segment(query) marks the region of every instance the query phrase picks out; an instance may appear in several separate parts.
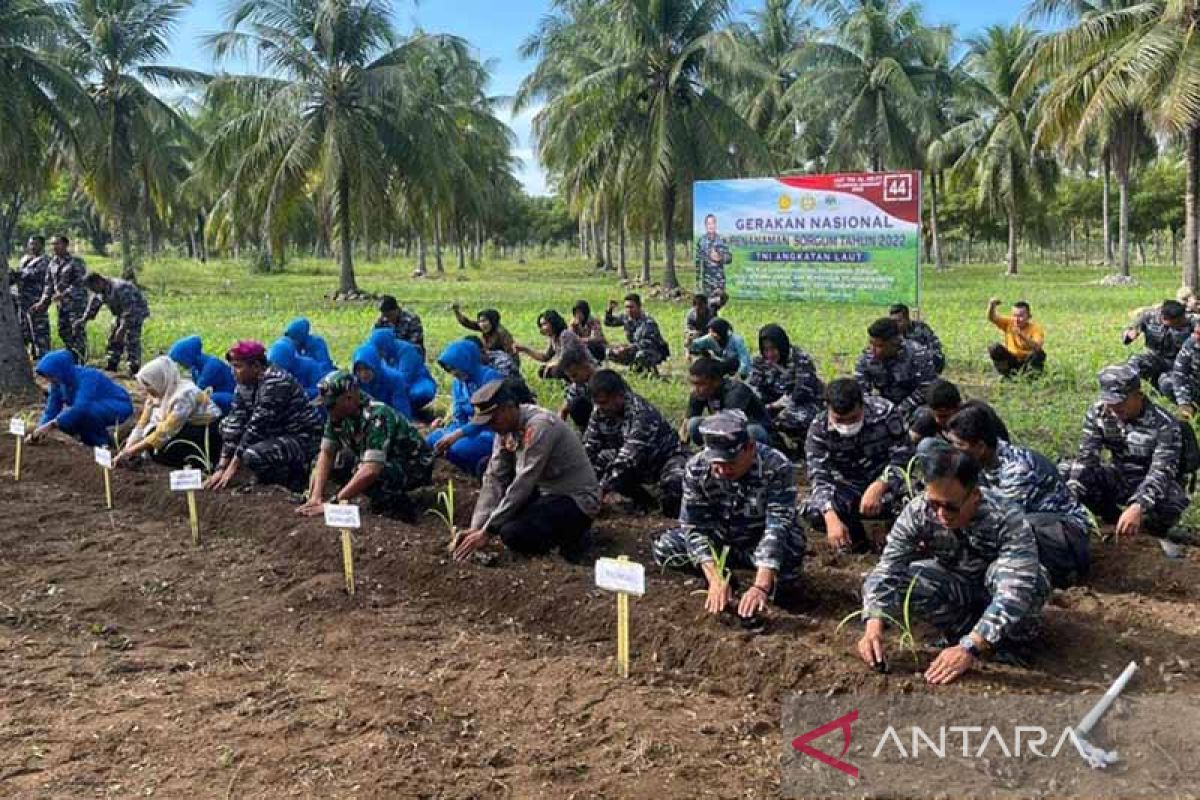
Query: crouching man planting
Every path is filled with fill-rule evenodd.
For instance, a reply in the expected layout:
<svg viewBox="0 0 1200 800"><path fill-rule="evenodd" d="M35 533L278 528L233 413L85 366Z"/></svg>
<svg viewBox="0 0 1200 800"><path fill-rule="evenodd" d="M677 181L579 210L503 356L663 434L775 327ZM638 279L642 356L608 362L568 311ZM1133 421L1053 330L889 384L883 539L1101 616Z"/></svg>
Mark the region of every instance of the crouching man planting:
<svg viewBox="0 0 1200 800"><path fill-rule="evenodd" d="M391 407L363 395L358 381L352 373L343 370L330 373L318 383L318 398L313 402L327 409L328 415L306 503L296 510L302 515L315 516L322 513L326 485L337 471L349 476L333 498L333 502L347 502L364 495L369 498L373 512L391 515L407 521L415 521L415 510L407 492L431 483L434 456L431 448L405 419Z"/></svg>
<svg viewBox="0 0 1200 800"><path fill-rule="evenodd" d="M709 584L705 607L709 613L719 614L734 602L734 590L724 568L755 568L755 579L737 604L738 615L750 619L764 609L778 583L798 580L807 543L796 508L797 495L792 464L784 454L752 438L746 416L741 411L723 411L704 420L698 428L706 448L688 461L684 477L680 527L662 533L651 545L654 557L659 566L688 568L701 571Z"/></svg>
<svg viewBox="0 0 1200 800"><path fill-rule="evenodd" d="M881 559L863 583L863 613L867 625L857 647L859 657L874 667L885 663L885 617L901 618L907 594L912 616L936 626L953 644L941 651L924 675L929 683L948 684L967 672L978 660L1006 644L1031 638L1036 630L1036 618L1051 591L1049 576L1039 563L1037 540L1018 507L979 486L980 464L965 453L936 447L925 460L926 490L907 504L890 532Z"/></svg>

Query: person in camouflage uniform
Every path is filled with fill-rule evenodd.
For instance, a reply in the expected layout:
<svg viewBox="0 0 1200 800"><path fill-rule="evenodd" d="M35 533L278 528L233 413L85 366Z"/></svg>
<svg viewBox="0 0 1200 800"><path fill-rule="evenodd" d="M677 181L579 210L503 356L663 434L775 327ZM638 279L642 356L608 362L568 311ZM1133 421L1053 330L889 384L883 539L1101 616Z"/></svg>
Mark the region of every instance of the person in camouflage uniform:
<svg viewBox="0 0 1200 800"><path fill-rule="evenodd" d="M1089 536L1097 531L1086 508L1073 496L1054 464L1036 451L1010 444L1000 437L993 420L984 408L970 407L962 410L949 421L946 434L949 444L973 457L981 466L980 485L995 492L1021 508L1037 539L1040 562L1048 571L1052 584L1057 588L1067 588L1087 576L1090 564Z"/></svg>
<svg viewBox="0 0 1200 800"><path fill-rule="evenodd" d="M926 349L930 355L936 374L940 375L945 369L946 361L942 344L933 329L924 321L911 319L909 307L901 302L889 306L889 315L897 324L903 337L918 344Z"/></svg>
<svg viewBox="0 0 1200 800"><path fill-rule="evenodd" d="M786 332L779 325L768 324L759 331L759 355L753 360L747 384L765 405L772 418L775 430L800 444L805 440L808 428L824 407L824 387L811 357L801 349L792 345Z"/></svg>
<svg viewBox="0 0 1200 800"><path fill-rule="evenodd" d="M296 512L309 517L323 513L325 487L337 471L348 477L332 498L333 503L347 502L364 495L369 499L373 513L393 515L406 521L416 521L416 510L408 494L411 490L431 484L434 454L417 430L392 408L365 395L353 374L343 369L326 375L318 384L318 396L314 403L324 407L328 413L316 464L311 477L307 500Z"/></svg>
<svg viewBox="0 0 1200 800"><path fill-rule="evenodd" d="M866 553L870 548L862 518L886 519L893 516L905 489L903 474L914 454L902 421L894 406L882 397L864 397L860 386L853 379L843 378L831 382L825 392L829 411L817 417L808 430L805 448L810 493L803 512L813 527L826 533L830 544L839 549Z"/></svg>
<svg viewBox="0 0 1200 800"><path fill-rule="evenodd" d="M889 316L876 320L868 329L870 343L858 360L855 371L856 377L865 395L875 393L894 404L902 418L906 420L924 403L926 388L937 378L929 352L919 345L901 336L899 326Z"/></svg>
<svg viewBox="0 0 1200 800"><path fill-rule="evenodd" d="M960 411L967 408L982 408L990 417L1000 439L1011 442L1011 437L1006 425L991 405L981 400L973 399L964 401L959 389L953 382L940 378L931 383L926 392L926 405L919 408L909 419L909 433L915 444L928 437L943 437L949 421Z"/></svg>
<svg viewBox="0 0 1200 800"><path fill-rule="evenodd" d="M386 294L381 300L379 308L380 316L373 327L378 328L392 328L397 338L404 340L417 347L424 360L426 354L424 340L423 324L419 316L415 313L401 307L395 297Z"/></svg>
<svg viewBox="0 0 1200 800"><path fill-rule="evenodd" d="M967 454L952 450L939 450L925 465L927 489L907 504L889 534L877 566L867 575L862 588L865 631L857 646L860 657L875 668L887 668L883 634L886 618L900 619L907 609L913 618L935 625L953 644L943 649L924 673L928 683L949 684L973 667L980 658L1008 645L1028 640L1037 632L1037 616L1052 590L1047 572L1039 565L1037 539L1018 508L979 484L980 465Z"/></svg>
<svg viewBox="0 0 1200 800"><path fill-rule="evenodd" d="M1143 394L1139 375L1130 365L1108 366L1099 372L1100 398L1086 412L1076 459L1061 466L1074 495L1105 522L1115 522L1118 537L1143 532L1166 539L1190 503L1190 498L1179 481L1182 438L1179 422ZM1111 463L1101 463L1103 449L1111 453Z"/></svg>
<svg viewBox="0 0 1200 800"><path fill-rule="evenodd" d="M1169 385L1181 419L1190 420L1195 416L1196 409L1200 402L1200 320L1195 325L1192 335L1180 348L1173 363L1170 379L1163 378L1163 382Z"/></svg>
<svg viewBox="0 0 1200 800"><path fill-rule="evenodd" d="M695 339L705 335L710 321L717 318L718 313L705 294L694 294L692 300L692 305L684 318L684 351L688 350Z"/></svg>
<svg viewBox="0 0 1200 800"><path fill-rule="evenodd" d="M695 251L695 263L701 291L706 295L726 288L725 266L732 262L732 253L717 231L717 221L715 215L709 213L704 220L705 234L697 241Z"/></svg>
<svg viewBox="0 0 1200 800"><path fill-rule="evenodd" d="M45 286L41 299L32 309L38 313L45 313L52 301L58 305L57 332L64 346L75 354L78 363L85 363L87 355L87 341L83 327L76 324L82 319L87 309L88 295L84 282L87 272L84 262L69 252L69 238L59 235L52 239L53 254L48 263Z"/></svg>
<svg viewBox="0 0 1200 800"><path fill-rule="evenodd" d="M571 421L582 431L586 430L594 413L594 403L589 383L597 370L597 365L589 351L583 348L573 348L564 352L558 360L558 372L566 382L563 405L559 409L560 418Z"/></svg>
<svg viewBox="0 0 1200 800"><path fill-rule="evenodd" d="M615 363L632 366L638 371L656 372L659 365L669 357L670 351L656 321L643 310L640 295L631 292L624 299L624 314L615 316L616 301L609 301L603 324L608 327L623 327L628 344L610 347L608 357Z"/></svg>
<svg viewBox="0 0 1200 800"><path fill-rule="evenodd" d="M738 615L751 619L764 609L779 583L794 582L799 578L806 547L804 531L796 510L796 490L793 465L782 453L751 438L744 413L729 410L706 419L701 429L705 449L688 460L683 480L683 497L678 527L663 533L652 542L653 557L659 566L700 570L709 584L704 608L710 613L719 614L734 602L732 580L718 573L715 557L727 549L725 568L755 569L755 579L737 603Z"/></svg>
<svg viewBox="0 0 1200 800"><path fill-rule="evenodd" d="M45 309L36 310L44 294L47 279L49 259L45 252L45 238L41 236L31 236L27 243L26 254L22 256L17 269L11 272L10 280L16 293L18 317L25 347L35 360L49 352L51 347L49 316Z"/></svg>
<svg viewBox="0 0 1200 800"><path fill-rule="evenodd" d="M599 479L602 496L614 493L627 497L644 510L652 509L656 502L645 486L657 485L660 492L662 513L669 517L678 517L682 492L683 474L687 459L687 452L671 425L653 405L632 390L617 372L606 369L593 372L588 383L595 409L584 434L584 447Z"/></svg>
<svg viewBox="0 0 1200 800"><path fill-rule="evenodd" d="M238 383L230 413L221 422L222 446L220 459L206 485L209 490L220 490L229 485L244 464L260 484L282 484L295 491L302 491L306 484L310 464L319 447L322 425L316 409L310 404L303 387L287 373L268 364L264 347L260 342L245 341L237 343L226 355Z"/></svg>
<svg viewBox="0 0 1200 800"><path fill-rule="evenodd" d="M762 401L746 384L726 377L722 364L713 359L703 358L693 362L689 369L689 381L692 390L687 409L687 420L681 436L695 445L703 444L699 429L705 417L726 410L739 410L747 417L750 435L764 444L770 443L772 430L771 420Z"/></svg>
<svg viewBox="0 0 1200 800"><path fill-rule="evenodd" d="M1132 325L1123 332L1123 344L1130 345L1140 336L1144 339L1145 350L1130 357L1127 363L1135 369L1143 380L1157 388L1170 398L1174 394L1171 379L1174 363L1179 352L1191 337L1193 328L1183 304L1173 300L1165 300L1159 308L1142 313Z"/></svg>
<svg viewBox="0 0 1200 800"><path fill-rule="evenodd" d="M125 355L131 373L135 375L141 367L142 349L142 329L145 321L150 315L148 305L141 290L132 282L116 278L107 278L97 273L89 273L85 279L85 286L93 294L84 314L76 323L81 331L85 329L87 323L94 319L102 306L107 306L113 318L106 349L107 357L106 369L114 373L118 368L121 357Z"/></svg>

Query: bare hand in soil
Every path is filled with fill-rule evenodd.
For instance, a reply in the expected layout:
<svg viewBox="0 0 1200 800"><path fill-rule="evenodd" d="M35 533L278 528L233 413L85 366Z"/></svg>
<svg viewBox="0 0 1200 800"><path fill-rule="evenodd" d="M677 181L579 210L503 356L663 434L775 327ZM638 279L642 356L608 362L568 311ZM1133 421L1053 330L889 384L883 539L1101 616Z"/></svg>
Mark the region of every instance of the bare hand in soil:
<svg viewBox="0 0 1200 800"><path fill-rule="evenodd" d="M27 443L37 444L52 429L53 425L52 423L48 423L35 429L26 439Z"/></svg>
<svg viewBox="0 0 1200 800"><path fill-rule="evenodd" d="M705 608L708 613L715 614L721 614L725 609L733 600L733 593L727 581L721 580L717 580L709 583L705 604Z"/></svg>
<svg viewBox="0 0 1200 800"><path fill-rule="evenodd" d="M857 644L857 649L860 656L867 664L873 667L885 662L886 657L883 639L883 624L881 620L871 619L866 624L865 632Z"/></svg>
<svg viewBox="0 0 1200 800"><path fill-rule="evenodd" d="M860 511L863 516L872 517L876 517L881 513L883 497L886 491L886 485L879 481L873 481L864 493L860 505Z"/></svg>
<svg viewBox="0 0 1200 800"><path fill-rule="evenodd" d="M456 561L462 561L467 559L474 552L485 545L487 543L489 536L485 530L477 529L473 529L462 534L454 551L454 557Z"/></svg>
<svg viewBox="0 0 1200 800"><path fill-rule="evenodd" d="M975 657L965 649L956 645L944 649L933 662L925 673L926 680L931 684L943 685L951 683L971 668L975 662Z"/></svg>
<svg viewBox="0 0 1200 800"><path fill-rule="evenodd" d="M841 550L849 549L851 545L851 536L848 528L835 514L831 514L826 520L827 539L830 545L836 549Z"/></svg>
<svg viewBox="0 0 1200 800"><path fill-rule="evenodd" d="M212 491L218 491L226 488L236 474L239 466L236 460L230 462L228 466L214 472L205 485L205 489Z"/></svg>
<svg viewBox="0 0 1200 800"><path fill-rule="evenodd" d="M296 509L296 513L308 517L317 516L323 514L324 503L317 499L310 499Z"/></svg>
<svg viewBox="0 0 1200 800"><path fill-rule="evenodd" d="M738 608L738 615L744 618L750 618L765 610L767 603L767 597L765 592L757 586L752 586L741 598Z"/></svg>
<svg viewBox="0 0 1200 800"><path fill-rule="evenodd" d="M1192 420L1195 414L1195 408L1189 404L1178 406L1178 413L1180 418L1186 421Z"/></svg>
<svg viewBox="0 0 1200 800"><path fill-rule="evenodd" d="M1125 536L1132 536L1137 534L1141 531L1143 513L1140 504L1134 503L1127 507L1118 520L1116 527L1116 533L1118 537Z"/></svg>

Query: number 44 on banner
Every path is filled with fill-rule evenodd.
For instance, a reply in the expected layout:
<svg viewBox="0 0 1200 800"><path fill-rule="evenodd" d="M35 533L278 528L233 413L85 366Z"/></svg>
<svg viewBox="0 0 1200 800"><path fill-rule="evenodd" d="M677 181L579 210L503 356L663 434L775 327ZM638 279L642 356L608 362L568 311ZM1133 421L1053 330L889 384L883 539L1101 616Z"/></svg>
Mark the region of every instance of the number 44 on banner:
<svg viewBox="0 0 1200 800"><path fill-rule="evenodd" d="M595 581L599 588L617 593L617 657L618 669L622 677L628 678L630 657L629 638L629 594L643 596L645 591L645 573L643 565L630 561L624 555L616 559L602 557L595 562Z"/></svg>

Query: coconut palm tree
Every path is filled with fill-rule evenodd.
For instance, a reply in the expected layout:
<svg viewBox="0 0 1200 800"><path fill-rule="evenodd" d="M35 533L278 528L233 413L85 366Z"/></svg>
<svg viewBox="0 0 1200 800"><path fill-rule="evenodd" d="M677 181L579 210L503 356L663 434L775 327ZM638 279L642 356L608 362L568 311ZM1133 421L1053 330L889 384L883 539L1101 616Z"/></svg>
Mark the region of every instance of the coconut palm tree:
<svg viewBox="0 0 1200 800"><path fill-rule="evenodd" d="M541 59L516 96L518 110L544 100L546 104L533 120L540 153L553 157L552 166L582 161L597 165L630 147L639 149L648 167L641 191L651 191L658 198L666 255L664 283L669 289L679 287L675 266L675 227L681 190L694 179L732 174L740 165L767 166L771 161L766 145L727 99L702 79L730 17L729 0L614 0L601 4L579 0L559 0L556 15L546 22L524 50ZM735 77L740 67L736 62L722 67ZM575 164L571 172L588 171L588 164Z"/></svg>
<svg viewBox="0 0 1200 800"><path fill-rule="evenodd" d="M831 133L829 164L841 168L866 167L873 170L913 166L921 162L921 130L931 128L929 104L923 101L943 74L936 55L946 50L953 33L948 27L929 27L922 22L919 6L899 0L814 0L813 4L829 23L815 40L804 46L799 64L805 80L795 82L783 99L795 109L795 123L824 125Z"/></svg>
<svg viewBox="0 0 1200 800"><path fill-rule="evenodd" d="M144 190L139 168L152 158L147 151L155 149L164 133L173 139L187 136L186 119L150 88L168 86L191 86L206 78L198 72L158 64L168 50L170 34L191 0L75 0L65 7L68 20L63 58L85 81L100 123L82 130L86 154L83 164L87 189L103 213L116 223L121 235L122 274L128 279L136 276L135 251L139 228L137 221Z"/></svg>
<svg viewBox="0 0 1200 800"><path fill-rule="evenodd" d="M939 140L932 153L936 159L938 152L961 153L951 167L957 179L971 182L978 187L978 204L1005 213L1008 225L1007 274L1018 274L1018 239L1022 209L1029 201L1050 191L1056 175L1055 162L1035 148L1033 110L1036 86L1029 81L1021 82L1037 45L1037 33L1021 25L1009 27L996 25L967 40L968 50L963 60L963 79L959 93L974 115L949 129Z"/></svg>
<svg viewBox="0 0 1200 800"><path fill-rule="evenodd" d="M1137 85L1111 86L1102 91L1105 77L1113 72L1115 51L1102 40L1080 38L1069 29L1044 37L1029 68L1029 79L1045 82L1046 88L1039 100L1037 139L1058 146L1067 153L1076 152L1094 142L1099 145L1106 179L1111 168L1118 184L1118 266L1121 275L1128 276L1130 269L1130 239L1129 234L1130 188L1133 171L1138 162L1153 156L1155 145L1145 116L1146 97ZM1082 22L1098 15L1119 13L1140 4L1138 0L1104 0L1094 3L1075 0L1041 0L1035 9L1047 16L1070 16Z"/></svg>
<svg viewBox="0 0 1200 800"><path fill-rule="evenodd" d="M33 392L35 388L12 303L7 302L9 290L8 247L24 205L50 183L47 174L51 155L58 150L74 155L76 125L87 126L94 124L90 102L75 77L48 54L56 49L64 22L57 9L40 0L0 0L0 176L0 295L0 394Z"/></svg>
<svg viewBox="0 0 1200 800"><path fill-rule="evenodd" d="M418 33L399 39L392 26L390 4L383 0L242 0L230 12L228 30L210 37L209 43L217 59L252 51L266 68L266 74L229 76L216 80L211 90L218 95L233 95L246 111L222 127L211 143L205 158L234 176L230 192L253 191L261 196L261 224L276 244L290 209L313 190L332 200L338 244L339 294L346 295L358 292L352 260L353 219L362 218L387 198L390 159L402 158L412 130L429 123L409 93L432 50L451 51L462 64L469 61L466 44L459 38Z"/></svg>

